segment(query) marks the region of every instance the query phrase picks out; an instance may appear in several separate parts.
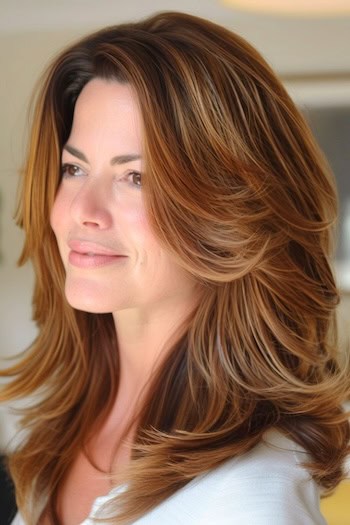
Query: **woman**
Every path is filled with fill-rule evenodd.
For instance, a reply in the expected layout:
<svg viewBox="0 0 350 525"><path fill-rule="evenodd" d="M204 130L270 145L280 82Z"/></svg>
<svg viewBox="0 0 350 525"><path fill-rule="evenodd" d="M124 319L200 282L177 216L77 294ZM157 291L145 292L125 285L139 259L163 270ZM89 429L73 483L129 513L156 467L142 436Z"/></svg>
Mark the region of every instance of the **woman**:
<svg viewBox="0 0 350 525"><path fill-rule="evenodd" d="M2 375L14 377L3 393L3 399L37 396L23 414L24 441L10 457L10 468L16 487L19 512L14 524L93 524L94 518L117 524L324 524L318 505L319 490L331 490L341 481L349 440L349 425L341 407L349 389L348 376L338 366L333 324L338 295L330 266L332 229L336 215L335 183L303 120L276 77L258 53L236 34L202 19L179 13L162 13L137 23L108 28L85 38L62 52L49 67L38 96L17 219L27 235L21 262L32 259L36 274L34 303L39 335L22 360Z"/></svg>

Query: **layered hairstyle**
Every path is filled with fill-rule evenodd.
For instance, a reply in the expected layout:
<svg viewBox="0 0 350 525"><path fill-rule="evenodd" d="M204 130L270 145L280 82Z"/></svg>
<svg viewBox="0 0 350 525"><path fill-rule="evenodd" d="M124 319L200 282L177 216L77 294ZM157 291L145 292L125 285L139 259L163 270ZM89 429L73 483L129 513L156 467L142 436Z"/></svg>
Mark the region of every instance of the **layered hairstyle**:
<svg viewBox="0 0 350 525"><path fill-rule="evenodd" d="M339 365L334 311L340 299L331 268L333 231L338 208L333 177L305 122L281 84L259 53L239 36L211 22L186 14L170 12L157 14L139 22L109 27L82 39L59 54L48 67L38 91L17 219L26 236L20 263L31 260L35 271L34 318L39 328L36 339L17 364L1 373L12 378L0 395L7 400L29 396L32 402L23 412L24 439L10 457L10 469L16 485L19 508L29 524L35 524L43 510L54 507L58 487L76 455L93 431L107 416L118 391L119 364L117 339L112 314L94 314L73 310L64 298L64 270L48 217L60 182L60 156L71 129L75 103L83 87L94 77L130 84L135 91L142 117L145 166L142 189L151 226L162 244L199 283L202 297L151 380L138 417L131 462L122 475L128 489L119 495L113 523L130 523L200 474L254 447L270 427L278 428L309 452L308 467L313 478L329 491L343 478L343 464L349 445L349 424L341 406L350 389L347 369ZM122 481L111 472L115 484Z"/></svg>

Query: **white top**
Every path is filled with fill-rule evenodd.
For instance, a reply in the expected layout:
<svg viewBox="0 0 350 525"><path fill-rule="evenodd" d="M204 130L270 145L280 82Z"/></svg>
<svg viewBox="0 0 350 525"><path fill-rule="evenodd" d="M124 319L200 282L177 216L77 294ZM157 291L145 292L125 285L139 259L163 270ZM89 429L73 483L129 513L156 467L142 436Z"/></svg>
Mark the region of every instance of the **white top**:
<svg viewBox="0 0 350 525"><path fill-rule="evenodd" d="M196 478L154 509L135 521L135 525L289 525L327 525L319 509L319 489L308 473L300 464L307 459L307 454L293 442L276 431L269 431L262 442L247 454L227 461L221 466ZM89 517L79 525L94 525L93 517L103 517L101 510L103 505L124 488L115 488L106 496L97 498L93 504ZM11 525L26 525L18 513Z"/></svg>

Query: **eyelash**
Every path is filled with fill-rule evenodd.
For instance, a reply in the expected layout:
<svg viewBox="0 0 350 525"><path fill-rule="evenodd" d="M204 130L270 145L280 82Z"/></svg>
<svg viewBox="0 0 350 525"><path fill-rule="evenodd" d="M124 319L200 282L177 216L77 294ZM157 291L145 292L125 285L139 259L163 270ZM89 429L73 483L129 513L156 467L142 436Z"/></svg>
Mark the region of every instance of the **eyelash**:
<svg viewBox="0 0 350 525"><path fill-rule="evenodd" d="M61 177L64 178L73 178L77 176L77 171L83 171L80 167L74 164L68 163L64 163L61 167ZM131 183L131 185L141 188L142 184L141 180L142 176L142 174L138 171L131 171L126 174L127 178L131 176L139 176L140 180L140 184L135 184ZM70 172L70 170L73 170L73 173Z"/></svg>

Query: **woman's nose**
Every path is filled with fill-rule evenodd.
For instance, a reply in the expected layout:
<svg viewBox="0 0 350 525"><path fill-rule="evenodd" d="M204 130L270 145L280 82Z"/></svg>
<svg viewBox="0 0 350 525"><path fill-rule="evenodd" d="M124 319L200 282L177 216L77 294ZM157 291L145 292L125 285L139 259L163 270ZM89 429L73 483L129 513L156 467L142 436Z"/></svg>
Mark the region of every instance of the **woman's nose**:
<svg viewBox="0 0 350 525"><path fill-rule="evenodd" d="M77 224L84 227L104 230L109 228L112 223L112 216L109 206L110 192L108 196L108 189L103 185L97 181L94 182L87 180L78 191L71 204L71 215Z"/></svg>

